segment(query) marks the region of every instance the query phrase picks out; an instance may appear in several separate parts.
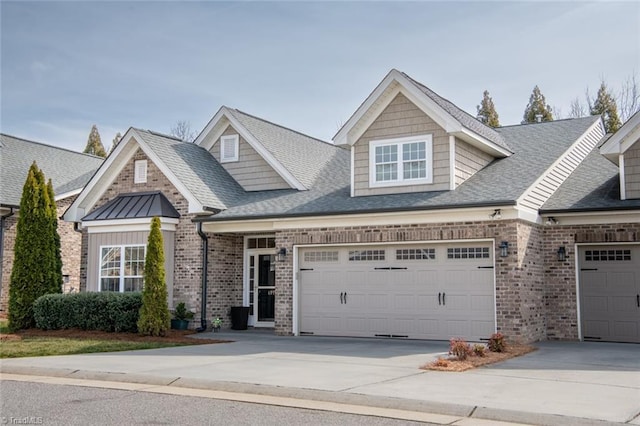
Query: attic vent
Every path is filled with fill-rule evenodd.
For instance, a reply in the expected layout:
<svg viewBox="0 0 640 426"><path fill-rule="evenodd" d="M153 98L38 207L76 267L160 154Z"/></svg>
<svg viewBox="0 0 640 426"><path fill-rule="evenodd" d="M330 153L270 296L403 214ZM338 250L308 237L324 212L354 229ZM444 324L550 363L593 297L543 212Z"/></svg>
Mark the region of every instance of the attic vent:
<svg viewBox="0 0 640 426"><path fill-rule="evenodd" d="M221 162L231 162L238 161L239 155L239 135L231 135L229 136L222 136L221 138L220 149L221 153L220 154Z"/></svg>
<svg viewBox="0 0 640 426"><path fill-rule="evenodd" d="M134 183L138 184L139 183L147 183L147 160L136 160L134 163Z"/></svg>

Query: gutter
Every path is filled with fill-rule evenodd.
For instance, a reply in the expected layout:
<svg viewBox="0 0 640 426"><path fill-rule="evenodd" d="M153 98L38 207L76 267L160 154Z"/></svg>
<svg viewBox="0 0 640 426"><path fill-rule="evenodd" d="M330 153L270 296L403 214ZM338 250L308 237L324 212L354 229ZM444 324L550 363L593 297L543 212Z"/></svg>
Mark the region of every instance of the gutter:
<svg viewBox="0 0 640 426"><path fill-rule="evenodd" d="M10 210L8 214L0 216L0 298L2 294L3 267L4 239L4 229L6 217L7 218L11 216L16 212L14 211L14 207L10 207Z"/></svg>
<svg viewBox="0 0 640 426"><path fill-rule="evenodd" d="M579 208L555 209L540 210L539 213L541 215L560 214L567 213L594 213L601 212L624 211L632 211L640 209L640 204L634 204L636 205L603 207Z"/></svg>
<svg viewBox="0 0 640 426"><path fill-rule="evenodd" d="M201 307L201 326L195 330L199 333L206 331L207 327L206 311L207 303L207 289L208 259L208 238L202 230L202 223L198 222L196 226L198 234L202 240L202 284Z"/></svg>

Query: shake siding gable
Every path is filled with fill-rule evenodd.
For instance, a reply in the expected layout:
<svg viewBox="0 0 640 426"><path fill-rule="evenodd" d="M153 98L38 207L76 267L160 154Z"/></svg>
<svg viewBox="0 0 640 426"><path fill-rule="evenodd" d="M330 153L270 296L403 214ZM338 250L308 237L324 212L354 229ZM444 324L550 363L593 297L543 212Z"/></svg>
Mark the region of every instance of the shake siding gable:
<svg viewBox="0 0 640 426"><path fill-rule="evenodd" d="M520 205L537 211L551 196L578 166L593 149L605 134L599 122L594 125L546 172L520 199Z"/></svg>
<svg viewBox="0 0 640 426"><path fill-rule="evenodd" d="M354 145L354 196L360 196L447 190L449 189L449 141L448 136L444 130L402 94L398 94L369 127ZM433 139L433 164L427 166L433 168L433 183L407 186L397 186L378 188L369 188L369 142L373 140L388 139L426 134L431 134Z"/></svg>
<svg viewBox="0 0 640 426"><path fill-rule="evenodd" d="M640 141L636 141L624 154L624 172L626 195L626 199L636 199L640 198Z"/></svg>
<svg viewBox="0 0 640 426"><path fill-rule="evenodd" d="M456 187L460 185L470 177L493 161L494 157L467 143L456 138L455 143L455 183Z"/></svg>
<svg viewBox="0 0 640 426"><path fill-rule="evenodd" d="M235 162L225 162L221 164L238 183L247 191L254 191L284 189L290 189L290 187L285 181L251 146L241 135L239 138L239 159ZM219 138L214 144L210 151L215 158L220 162L221 158L221 143ZM220 136L240 135L230 124Z"/></svg>

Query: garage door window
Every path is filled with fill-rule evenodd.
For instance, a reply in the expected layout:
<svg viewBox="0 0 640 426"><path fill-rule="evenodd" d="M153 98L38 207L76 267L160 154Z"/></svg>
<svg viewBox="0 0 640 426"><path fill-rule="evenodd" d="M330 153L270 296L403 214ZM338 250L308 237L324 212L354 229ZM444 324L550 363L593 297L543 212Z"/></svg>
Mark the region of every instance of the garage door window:
<svg viewBox="0 0 640 426"><path fill-rule="evenodd" d="M306 252L304 255L304 262L337 262L339 259L339 255L338 251L314 251L312 252Z"/></svg>
<svg viewBox="0 0 640 426"><path fill-rule="evenodd" d="M349 251L349 261L368 261L385 260L385 250L363 250L361 251Z"/></svg>
<svg viewBox="0 0 640 426"><path fill-rule="evenodd" d="M417 248L413 248L411 249L400 249L396 250L396 260L435 260L435 248L423 248L425 249Z"/></svg>
<svg viewBox="0 0 640 426"><path fill-rule="evenodd" d="M460 247L456 248L447 248L447 255L448 259L485 259L490 257L488 247Z"/></svg>
<svg viewBox="0 0 640 426"><path fill-rule="evenodd" d="M586 250L585 253L585 261L631 261L631 250Z"/></svg>

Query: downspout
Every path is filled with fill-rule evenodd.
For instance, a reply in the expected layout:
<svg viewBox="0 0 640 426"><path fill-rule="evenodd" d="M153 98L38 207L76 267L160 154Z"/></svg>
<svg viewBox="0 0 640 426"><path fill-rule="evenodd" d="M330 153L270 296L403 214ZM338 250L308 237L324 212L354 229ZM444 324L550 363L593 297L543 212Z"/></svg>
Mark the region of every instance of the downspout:
<svg viewBox="0 0 640 426"><path fill-rule="evenodd" d="M4 235L5 219L13 215L14 215L14 209L15 208L11 207L9 213L5 215L0 216L0 298L2 294L3 265L4 243Z"/></svg>
<svg viewBox="0 0 640 426"><path fill-rule="evenodd" d="M206 311L207 303L207 284L208 262L208 238L202 230L202 222L198 222L196 226L197 226L197 231L199 235L202 240L202 284L201 307L201 326L195 330L197 332L202 332L206 331L207 327Z"/></svg>

